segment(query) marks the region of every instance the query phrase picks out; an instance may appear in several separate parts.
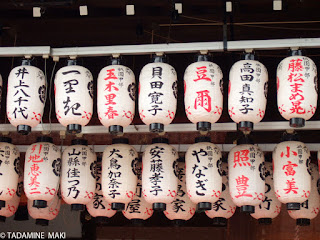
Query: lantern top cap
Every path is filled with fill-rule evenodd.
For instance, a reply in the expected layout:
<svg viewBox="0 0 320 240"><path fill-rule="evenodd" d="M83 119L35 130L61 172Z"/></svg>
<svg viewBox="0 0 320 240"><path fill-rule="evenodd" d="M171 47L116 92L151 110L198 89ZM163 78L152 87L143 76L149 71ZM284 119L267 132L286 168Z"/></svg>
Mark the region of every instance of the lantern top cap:
<svg viewBox="0 0 320 240"><path fill-rule="evenodd" d="M112 139L112 144L129 144L129 139L127 138L116 138Z"/></svg>
<svg viewBox="0 0 320 240"><path fill-rule="evenodd" d="M195 143L207 142L211 142L211 138L210 137L200 136L201 137L196 137L195 139Z"/></svg>
<svg viewBox="0 0 320 240"><path fill-rule="evenodd" d="M178 160L178 162L180 162L184 163L185 161L185 157L179 157Z"/></svg>
<svg viewBox="0 0 320 240"><path fill-rule="evenodd" d="M9 137L2 137L4 136L0 137L0 142L12 143L12 139Z"/></svg>
<svg viewBox="0 0 320 240"><path fill-rule="evenodd" d="M43 219L36 219L36 225L47 226L49 225L49 220Z"/></svg>
<svg viewBox="0 0 320 240"><path fill-rule="evenodd" d="M97 156L97 161L98 163L102 162L102 156L100 155Z"/></svg>
<svg viewBox="0 0 320 240"><path fill-rule="evenodd" d="M302 50L300 49L291 49L289 53L289 56L303 56L304 55Z"/></svg>
<svg viewBox="0 0 320 240"><path fill-rule="evenodd" d="M75 59L68 59L67 62L67 66L72 66L77 65L77 60Z"/></svg>
<svg viewBox="0 0 320 240"><path fill-rule="evenodd" d="M71 145L83 145L88 146L88 141L85 139L74 139L71 141Z"/></svg>
<svg viewBox="0 0 320 240"><path fill-rule="evenodd" d="M254 53L250 52L245 52L241 57L242 60L255 60L255 56Z"/></svg>
<svg viewBox="0 0 320 240"><path fill-rule="evenodd" d="M254 144L254 142L251 136L249 135L243 135L238 139L237 140L237 145L248 144Z"/></svg>
<svg viewBox="0 0 320 240"><path fill-rule="evenodd" d="M167 61L166 57L165 55L159 56L160 55L153 54L151 59L151 63L166 63Z"/></svg>
<svg viewBox="0 0 320 240"><path fill-rule="evenodd" d="M300 139L299 135L295 132L292 133L284 132L281 139L281 142L290 141L299 141Z"/></svg>
<svg viewBox="0 0 320 240"><path fill-rule="evenodd" d="M158 143L162 143L169 144L169 140L166 138L159 137L157 138L153 138L152 140L152 144Z"/></svg>
<svg viewBox="0 0 320 240"><path fill-rule="evenodd" d="M122 56L116 56L118 57L114 56L111 56L109 59L109 65L122 65L124 64L124 60Z"/></svg>
<svg viewBox="0 0 320 240"><path fill-rule="evenodd" d="M40 142L46 142L53 143L53 138L48 136L39 136L41 137L37 137L36 141L37 143Z"/></svg>
<svg viewBox="0 0 320 240"><path fill-rule="evenodd" d="M23 58L21 62L21 65L24 66L32 66L31 61L31 59L29 59Z"/></svg>
<svg viewBox="0 0 320 240"><path fill-rule="evenodd" d="M207 61L211 61L211 56L208 54L200 54L202 53L195 55L195 62Z"/></svg>

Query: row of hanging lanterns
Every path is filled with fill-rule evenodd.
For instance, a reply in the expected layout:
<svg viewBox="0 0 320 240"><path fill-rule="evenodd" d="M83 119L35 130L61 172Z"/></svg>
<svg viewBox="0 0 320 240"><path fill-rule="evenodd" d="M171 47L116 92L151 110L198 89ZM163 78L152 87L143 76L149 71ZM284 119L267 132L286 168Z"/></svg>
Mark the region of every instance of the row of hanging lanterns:
<svg viewBox="0 0 320 240"><path fill-rule="evenodd" d="M290 121L290 127L303 127L306 121L312 117L317 107L317 70L313 61L299 51L292 51L292 56L286 58L279 63L277 71L277 88L279 113L286 119ZM232 120L238 124L238 129L245 132L252 131L254 125L263 119L266 109L268 85L268 75L266 67L256 59L253 53L246 53L243 59L233 65L230 71L228 97L228 111ZM184 75L184 98L186 115L190 121L197 124L197 130L206 131L211 130L211 125L219 120L223 109L223 76L220 67L211 61L209 55L198 54L195 62L188 66ZM177 74L174 68L166 62L165 55L153 55L152 62L144 66L139 77L139 114L142 121L149 126L151 132L164 132L164 126L170 124L175 116L177 104ZM98 78L98 92L97 105L98 115L101 123L108 128L110 133L119 134L131 123L135 114L135 98L136 86L134 72L121 63L121 58L112 58L111 64L100 71ZM80 133L82 127L88 124L92 116L93 110L93 77L89 70L82 66L77 65L76 60L70 59L67 66L60 69L56 74L54 83L56 116L59 122L66 127L69 133ZM11 124L17 127L18 132L26 134L41 121L46 97L46 78L41 70L31 65L30 60L24 59L21 65L11 70L8 81L7 108L7 116Z"/></svg>

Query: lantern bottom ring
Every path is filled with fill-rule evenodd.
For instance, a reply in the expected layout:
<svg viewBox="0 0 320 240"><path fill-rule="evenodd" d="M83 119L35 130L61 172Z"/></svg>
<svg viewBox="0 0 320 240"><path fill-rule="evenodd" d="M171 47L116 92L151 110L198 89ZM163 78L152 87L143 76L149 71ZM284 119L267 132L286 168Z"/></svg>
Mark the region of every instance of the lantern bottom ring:
<svg viewBox="0 0 320 240"><path fill-rule="evenodd" d="M116 211L120 210L121 211L125 209L125 204L123 203L111 203L111 209L114 210L118 210Z"/></svg>
<svg viewBox="0 0 320 240"><path fill-rule="evenodd" d="M258 223L264 225L268 225L272 224L272 219L270 218L259 218L258 221Z"/></svg>
<svg viewBox="0 0 320 240"><path fill-rule="evenodd" d="M140 219L131 219L130 221L132 226L138 227L142 227L144 224L144 220Z"/></svg>
<svg viewBox="0 0 320 240"><path fill-rule="evenodd" d="M245 205L240 207L240 212L246 213L250 214L255 213L255 207L251 205Z"/></svg>
<svg viewBox="0 0 320 240"><path fill-rule="evenodd" d="M96 224L102 224L107 223L109 218L107 217L101 216L97 216L96 218L95 216L95 220Z"/></svg>
<svg viewBox="0 0 320 240"><path fill-rule="evenodd" d="M27 125L18 125L17 128L17 132L20 134L24 135L28 135L31 131L31 127Z"/></svg>
<svg viewBox="0 0 320 240"><path fill-rule="evenodd" d="M44 226L48 226L49 224L49 220L43 219L36 219L36 225Z"/></svg>
<svg viewBox="0 0 320 240"><path fill-rule="evenodd" d="M301 226L309 226L310 224L310 219L302 218L300 218L296 220L296 225Z"/></svg>
<svg viewBox="0 0 320 240"><path fill-rule="evenodd" d="M197 130L200 131L206 131L204 132L209 131L211 130L211 123L209 122L198 122L197 125Z"/></svg>
<svg viewBox="0 0 320 240"><path fill-rule="evenodd" d="M244 132L249 132L253 131L254 123L249 121L242 121L238 123L237 126L238 130Z"/></svg>
<svg viewBox="0 0 320 240"><path fill-rule="evenodd" d="M81 133L82 129L82 126L78 124L70 124L68 125L67 126L67 132L70 134L76 134Z"/></svg>
<svg viewBox="0 0 320 240"><path fill-rule="evenodd" d="M6 206L6 202L2 200L0 200L0 209Z"/></svg>
<svg viewBox="0 0 320 240"><path fill-rule="evenodd" d="M290 127L298 128L306 126L305 125L305 119L301 118L291 118L290 121Z"/></svg>
<svg viewBox="0 0 320 240"><path fill-rule="evenodd" d="M109 133L113 135L122 135L123 133L123 127L119 125L113 125L109 126Z"/></svg>
<svg viewBox="0 0 320 240"><path fill-rule="evenodd" d="M213 222L211 223L215 226L220 227L226 227L228 222L229 221L225 218L221 217L215 217L214 219L213 217Z"/></svg>
<svg viewBox="0 0 320 240"><path fill-rule="evenodd" d="M38 208L46 208L47 206L47 201L41 200L34 200L33 203L33 207Z"/></svg>
<svg viewBox="0 0 320 240"><path fill-rule="evenodd" d="M4 216L0 216L0 222L5 222L6 221L6 217Z"/></svg>
<svg viewBox="0 0 320 240"><path fill-rule="evenodd" d="M164 132L164 124L158 123L151 123L149 126L149 131L155 133L159 133Z"/></svg>
<svg viewBox="0 0 320 240"><path fill-rule="evenodd" d="M288 203L286 204L287 210L300 210L300 203Z"/></svg>
<svg viewBox="0 0 320 240"><path fill-rule="evenodd" d="M186 224L186 220L180 219L176 219L172 221L173 225L173 226L177 227L181 227L185 225Z"/></svg>
<svg viewBox="0 0 320 240"><path fill-rule="evenodd" d="M202 212L207 210L211 210L212 206L213 205L209 202L201 202L197 204L197 210L198 212Z"/></svg>
<svg viewBox="0 0 320 240"><path fill-rule="evenodd" d="M71 204L71 211L83 211L85 208L86 207L82 204Z"/></svg>
<svg viewBox="0 0 320 240"><path fill-rule="evenodd" d="M153 203L153 210L156 211L165 211L166 209L166 204L164 203Z"/></svg>

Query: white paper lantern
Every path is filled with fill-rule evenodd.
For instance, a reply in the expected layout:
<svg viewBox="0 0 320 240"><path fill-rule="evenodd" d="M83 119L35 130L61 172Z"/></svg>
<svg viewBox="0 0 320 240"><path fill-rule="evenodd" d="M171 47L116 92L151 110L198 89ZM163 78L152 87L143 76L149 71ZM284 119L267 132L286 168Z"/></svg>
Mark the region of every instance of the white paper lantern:
<svg viewBox="0 0 320 240"><path fill-rule="evenodd" d="M229 180L230 194L234 203L240 208L241 212L254 213L256 207L261 204L264 198L265 188L265 175L264 156L262 151L257 146L250 144L242 144L234 147L229 153L228 158Z"/></svg>
<svg viewBox="0 0 320 240"><path fill-rule="evenodd" d="M47 206L47 202L53 199L57 192L59 188L60 180L61 158L60 150L57 146L52 143L53 139L50 137L43 136L37 138L37 143L30 145L26 151L25 160L24 188L24 190L27 198L33 202L33 207L41 208L45 208Z"/></svg>
<svg viewBox="0 0 320 240"><path fill-rule="evenodd" d="M105 198L108 202L110 202L113 210L125 210L125 204L129 203L132 199L134 195L136 189L137 181L136 168L138 160L138 155L136 151L132 146L128 145L128 139L124 138L120 138L116 139L113 139L113 145L107 146L103 153L102 168L102 191Z"/></svg>
<svg viewBox="0 0 320 240"><path fill-rule="evenodd" d="M177 170L177 164L178 154L175 148L167 144L168 140L164 138L156 138L152 140L152 145L147 146L143 154L142 161L143 165L142 178L142 192L144 197L147 202L153 204L153 210L166 211L166 204L170 204L175 198L177 194L178 187Z"/></svg>
<svg viewBox="0 0 320 240"><path fill-rule="evenodd" d="M33 207L33 201L28 199L28 204L27 202L29 216L30 215L33 219L36 219L36 224L39 225L44 226L48 226L49 222L50 221L56 218L59 213L61 204L61 198L59 194L56 194L53 199L49 201L47 207L43 208L39 208Z"/></svg>
<svg viewBox="0 0 320 240"><path fill-rule="evenodd" d="M95 191L96 183L96 155L91 148L87 146L87 141L82 139L73 139L72 142L72 146L67 147L64 151L62 157L61 182L61 194L63 199L67 204L71 204L71 210L83 210L85 205L89 203L93 199Z"/></svg>
<svg viewBox="0 0 320 240"><path fill-rule="evenodd" d="M274 186L276 195L279 201L287 205L287 210L300 210L300 203L304 202L310 196L311 186L310 158L310 153L308 149L304 143L297 141L285 141L278 144L275 148L273 154L274 176Z"/></svg>
<svg viewBox="0 0 320 240"><path fill-rule="evenodd" d="M102 174L101 158L98 157L97 165L96 178L96 186L95 193L93 198L86 206L87 210L91 216L96 217L106 217L110 218L116 214L116 211L111 209L111 204L108 202L106 200L103 196L102 190L102 186L101 181L102 183L102 179L101 172Z"/></svg>
<svg viewBox="0 0 320 240"><path fill-rule="evenodd" d="M40 122L42 118L46 96L46 80L43 72L38 68L30 65L30 60L23 60L23 65L16 67L12 69L9 75L8 81L7 100L7 116L11 124L16 127L18 132L25 135L29 133L33 127L36 127Z"/></svg>
<svg viewBox="0 0 320 240"><path fill-rule="evenodd" d="M104 126L109 128L109 132L113 134L118 134L123 132L123 128L129 126L134 118L135 112L135 99L136 89L135 78L134 74L131 69L122 65L111 65L106 67L101 70L98 77L97 98L97 106L98 114L100 121Z"/></svg>
<svg viewBox="0 0 320 240"><path fill-rule="evenodd" d="M153 213L152 204L148 203L144 198L142 192L142 162L138 162L136 168L138 180L134 197L133 198L126 206L125 210L122 211L123 215L134 223L137 223L141 225L143 223L142 221L147 219L151 217Z"/></svg>
<svg viewBox="0 0 320 240"><path fill-rule="evenodd" d="M208 217L213 219L213 224L216 225L221 226L225 226L227 223L227 219L228 219L233 216L236 210L236 206L233 202L231 198L229 190L228 169L228 163L223 162L222 165L222 191L220 197L217 201L212 204L212 209L210 210L205 211L205 212Z"/></svg>
<svg viewBox="0 0 320 240"><path fill-rule="evenodd" d="M153 63L149 63L142 68L139 78L139 112L141 120L147 125L149 125L151 132L160 132L164 131L164 125L170 124L173 120L175 116L177 103L177 75L175 69L167 63L164 63L162 57L156 56Z"/></svg>
<svg viewBox="0 0 320 240"><path fill-rule="evenodd" d="M272 219L278 216L280 212L281 208L281 203L277 198L274 191L273 174L273 167L271 162L265 162L266 171L265 172L265 197L262 202L259 206L255 208L255 213L251 214L252 218L258 219L260 224L270 224L272 223Z"/></svg>
<svg viewBox="0 0 320 240"><path fill-rule="evenodd" d="M196 209L196 204L192 202L188 196L186 186L185 166L185 162L179 162L178 165L177 175L178 181L178 186L177 195L175 199L168 206L166 211L164 211L165 214L168 219L173 220L178 220L176 223L180 223L179 219L180 220L185 221L186 221L192 218L195 213Z"/></svg>
<svg viewBox="0 0 320 240"><path fill-rule="evenodd" d="M23 191L23 174L21 168L19 171L19 180L17 185L16 188L17 189L14 195L11 199L6 202L6 206L0 209L0 222L5 222L6 218L13 216L16 212L19 206L20 200L21 195Z"/></svg>
<svg viewBox="0 0 320 240"><path fill-rule="evenodd" d="M211 124L217 122L222 114L223 106L223 75L219 66L212 62L208 61L208 55L198 55L198 61L188 66L184 74L184 98L186 115L191 122L197 124L197 130L207 131L211 129Z"/></svg>
<svg viewBox="0 0 320 240"><path fill-rule="evenodd" d="M16 193L19 175L20 169L20 154L17 148L11 142L11 138L1 137L0 140L0 209L6 206L6 202L12 199Z"/></svg>
<svg viewBox="0 0 320 240"><path fill-rule="evenodd" d="M314 164L310 162L310 167L312 175L310 176L312 177L311 184L311 192L309 197L305 202L301 203L301 205L300 210L293 210L295 211L289 210L288 212L291 218L296 219L296 221L297 225L306 226L306 225L310 225L310 220L315 218L318 215L320 207L320 199L318 190L317 183L319 179L318 167Z"/></svg>
<svg viewBox="0 0 320 240"><path fill-rule="evenodd" d="M228 94L228 111L230 116L233 121L239 124L238 127L240 131L253 130L253 124L259 123L264 118L267 101L268 79L268 73L266 67L258 61L254 60L242 60L235 63L230 70ZM249 58L254 55L248 55Z"/></svg>
<svg viewBox="0 0 320 240"><path fill-rule="evenodd" d="M185 156L186 166L186 186L189 197L193 203L198 204L197 207L199 211L206 210L210 210L212 203L217 201L220 196L222 188L222 182L221 169L222 157L220 149L214 144L210 142L210 138L204 137L199 137L195 139L196 143L190 146L187 151Z"/></svg>
<svg viewBox="0 0 320 240"><path fill-rule="evenodd" d="M317 78L317 69L315 63L310 58L303 56L291 56L282 60L278 66L277 71L277 102L279 111L283 118L290 121L290 127L303 127L305 124L305 120L309 120L314 114L316 110L318 97Z"/></svg>
<svg viewBox="0 0 320 240"><path fill-rule="evenodd" d="M69 65L60 69L56 74L54 83L55 85L55 103L56 115L58 120L63 126L67 127L67 131L70 133L80 133L82 127L88 124L92 116L93 112L93 77L90 71L86 68L82 66L74 65L76 64L74 60L69 60Z"/></svg>

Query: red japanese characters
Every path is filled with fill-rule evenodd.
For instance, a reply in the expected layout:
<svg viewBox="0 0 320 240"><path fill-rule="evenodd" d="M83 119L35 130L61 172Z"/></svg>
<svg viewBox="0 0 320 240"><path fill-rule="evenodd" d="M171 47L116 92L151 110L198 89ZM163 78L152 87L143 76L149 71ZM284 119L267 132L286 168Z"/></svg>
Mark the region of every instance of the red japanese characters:
<svg viewBox="0 0 320 240"><path fill-rule="evenodd" d="M98 157L97 161L96 182L96 189L93 197L91 201L87 204L86 203L86 208L90 215L94 217L110 218L116 214L116 211L111 209L111 204L108 202L106 200L103 196L102 189L102 175L101 177L102 170L101 161L101 157Z"/></svg>
<svg viewBox="0 0 320 240"><path fill-rule="evenodd" d="M228 111L231 118L234 122L238 123L238 129L242 131L249 131L253 130L253 124L259 123L263 118L265 114L267 101L268 81L268 73L266 68L263 64L256 60L253 60L255 55L249 54L246 55L246 60L242 60L235 63L230 70L229 80L228 101Z"/></svg>
<svg viewBox="0 0 320 240"><path fill-rule="evenodd" d="M109 132L112 134L118 134L122 133L124 128L130 125L134 117L135 113L135 101L136 89L135 78L134 74L131 69L122 65L118 62L114 65L111 65L106 67L101 70L98 77L97 98L97 105L99 120L105 127L109 128Z"/></svg>
<svg viewBox="0 0 320 240"><path fill-rule="evenodd" d="M145 199L148 203L152 204L154 210L162 211L166 211L166 205L169 205L176 198L178 189L178 164L177 162L178 158L178 154L175 148L169 145L168 144L168 139L164 138L154 138L152 141L152 145L148 146L145 150L142 157L143 168L142 175L142 193Z"/></svg>
<svg viewBox="0 0 320 240"><path fill-rule="evenodd" d="M281 203L277 198L275 194L274 188L273 177L273 169L272 162L265 162L265 197L262 202L259 206L255 207L255 213L251 214L252 217L258 220L260 224L270 224L272 223L272 219L278 216L280 212L281 208Z"/></svg>
<svg viewBox="0 0 320 240"><path fill-rule="evenodd" d="M164 57L160 56L155 56L152 63L145 65L141 71L139 78L139 98L138 102L139 108L139 114L142 121L149 126L151 132L164 132L164 126L170 124L173 120L175 116L177 104L177 75L175 69L167 63L164 63Z"/></svg>
<svg viewBox="0 0 320 240"><path fill-rule="evenodd" d="M223 104L223 75L220 67L216 64L209 61L209 55L198 55L197 62L193 63L186 68L184 75L184 98L186 115L191 122L197 124L197 130L207 131L211 129L211 124L217 122L222 114Z"/></svg>
<svg viewBox="0 0 320 240"><path fill-rule="evenodd" d="M300 204L310 197L311 185L310 158L310 153L308 149L304 143L297 141L285 141L278 144L273 152L274 180L274 186L276 195L279 201L287 205L287 210L300 210Z"/></svg>
<svg viewBox="0 0 320 240"><path fill-rule="evenodd" d="M242 212L254 213L256 208L261 204L264 198L265 190L265 175L264 156L262 151L257 146L250 144L242 144L233 148L229 153L228 159L229 179L230 194L234 203L239 207L241 207Z"/></svg>
<svg viewBox="0 0 320 240"><path fill-rule="evenodd" d="M44 137L38 137L37 143L30 145L26 152L25 158L25 162L24 189L26 196L30 201L33 201L33 207L42 208L47 207L47 202L52 200L56 194L59 188L60 180L61 158L61 154L60 150L57 146L52 143L53 139L50 137L42 136Z"/></svg>
<svg viewBox="0 0 320 240"><path fill-rule="evenodd" d="M137 164L136 170L137 174L138 180L135 193L133 198L132 199L126 206L125 210L122 211L123 215L128 219L132 221L141 225L141 223L145 220L151 217L153 213L152 204L147 202L144 198L143 196L142 189L142 163L140 160Z"/></svg>
<svg viewBox="0 0 320 240"><path fill-rule="evenodd" d="M222 226L226 226L227 222L227 218L228 219L233 216L236 210L236 206L233 202L231 198L229 190L228 173L228 163L224 162L222 164L222 191L220 197L216 202L212 203L212 209L210 210L205 211L205 212L208 217L213 219L213 224L215 225Z"/></svg>
<svg viewBox="0 0 320 240"><path fill-rule="evenodd" d="M136 190L137 182L137 171L138 155L136 151L133 147L128 144L129 142L127 138L116 138L112 140L112 145L107 146L103 153L102 166L102 191L105 199L110 203L113 210L125 210L125 204L127 204L131 201L134 196Z"/></svg>
<svg viewBox="0 0 320 240"><path fill-rule="evenodd" d="M18 132L24 135L28 134L31 130L31 128L36 127L40 122L42 118L46 96L46 80L43 72L39 68L32 66L30 60L22 60L22 65L15 68L11 70L8 80L7 103L7 117L11 124L16 127Z"/></svg>
<svg viewBox="0 0 320 240"><path fill-rule="evenodd" d="M185 165L185 163L183 162L179 162L178 165L177 177L178 179L178 188L176 198L167 206L167 210L164 213L168 219L173 220L178 224L182 221L183 222L188 220L192 218L195 213L196 209L196 204L191 201L188 195L186 187Z"/></svg>
<svg viewBox="0 0 320 240"><path fill-rule="evenodd" d="M87 125L92 117L93 111L93 78L91 72L85 67L76 65L76 60L68 60L68 66L61 68L56 74L54 83L55 101L55 105L56 115L58 120L62 125L67 127L67 131L70 133L80 133L83 126Z"/></svg>
<svg viewBox="0 0 320 240"><path fill-rule="evenodd" d="M210 142L210 138L206 137L199 137L195 139L196 143L190 146L187 151L185 156L186 166L186 186L189 197L193 203L198 204L197 206L198 210L211 210L211 203L215 202L219 199L222 189L222 176L221 167L222 157L220 149L214 144Z"/></svg>
<svg viewBox="0 0 320 240"><path fill-rule="evenodd" d="M84 205L88 204L95 196L96 182L96 155L91 148L87 146L88 144L86 140L82 139L74 139L71 146L67 147L64 151L62 157L61 180L61 194L63 199L67 204L71 204L71 210L79 211L80 210L84 210Z"/></svg>
<svg viewBox="0 0 320 240"><path fill-rule="evenodd" d="M6 202L10 200L14 197L17 190L18 179L20 172L20 154L17 148L11 142L11 138L1 137L0 140L0 209L6 207Z"/></svg>
<svg viewBox="0 0 320 240"><path fill-rule="evenodd" d="M286 120L290 120L290 127L303 127L305 124L305 120L309 120L315 113L317 106L318 93L317 84L317 69L315 63L310 58L303 56L292 56L286 58L279 63L277 70L277 95L278 109L280 113ZM299 50L297 54L301 53Z"/></svg>

